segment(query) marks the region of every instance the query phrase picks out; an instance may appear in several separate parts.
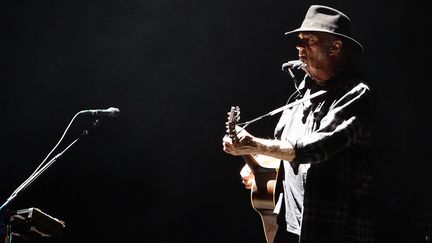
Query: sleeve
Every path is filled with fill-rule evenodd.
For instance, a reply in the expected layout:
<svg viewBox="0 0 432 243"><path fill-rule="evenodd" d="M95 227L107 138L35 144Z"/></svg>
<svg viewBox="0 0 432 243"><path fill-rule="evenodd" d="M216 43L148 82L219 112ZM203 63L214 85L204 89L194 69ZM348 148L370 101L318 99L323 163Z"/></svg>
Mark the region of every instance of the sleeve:
<svg viewBox="0 0 432 243"><path fill-rule="evenodd" d="M371 117L371 104L370 91L367 85L361 83L350 90L340 98L334 101L330 107L328 113L321 119L319 129L308 135L300 138L296 141L295 146L296 156L293 162L298 163L319 163L327 160L342 150L348 147L354 147L363 148L368 145L369 132L369 128Z"/></svg>

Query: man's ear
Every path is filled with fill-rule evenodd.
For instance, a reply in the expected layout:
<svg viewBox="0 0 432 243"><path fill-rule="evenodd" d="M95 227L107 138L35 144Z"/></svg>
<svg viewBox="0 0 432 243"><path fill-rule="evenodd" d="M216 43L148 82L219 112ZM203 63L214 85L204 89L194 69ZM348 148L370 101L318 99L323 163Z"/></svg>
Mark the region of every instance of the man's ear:
<svg viewBox="0 0 432 243"><path fill-rule="evenodd" d="M330 50L329 54L332 55L338 55L340 52L342 48L343 44L344 43L340 40L335 40L334 42L333 40L332 47L331 46Z"/></svg>

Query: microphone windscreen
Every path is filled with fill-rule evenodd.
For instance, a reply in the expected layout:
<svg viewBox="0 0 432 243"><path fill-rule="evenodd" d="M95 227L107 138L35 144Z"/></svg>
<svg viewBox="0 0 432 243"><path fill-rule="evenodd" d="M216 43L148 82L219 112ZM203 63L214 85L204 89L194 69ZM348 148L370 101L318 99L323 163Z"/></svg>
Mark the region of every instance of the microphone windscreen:
<svg viewBox="0 0 432 243"><path fill-rule="evenodd" d="M302 67L303 63L299 60L292 60L282 64L282 70L286 72L289 70L287 69L292 69L296 68L298 69Z"/></svg>

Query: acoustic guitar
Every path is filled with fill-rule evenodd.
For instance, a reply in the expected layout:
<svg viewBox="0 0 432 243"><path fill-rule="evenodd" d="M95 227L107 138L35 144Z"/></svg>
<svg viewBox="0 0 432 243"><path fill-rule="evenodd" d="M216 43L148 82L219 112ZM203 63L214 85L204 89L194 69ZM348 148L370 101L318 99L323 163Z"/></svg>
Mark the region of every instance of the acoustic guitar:
<svg viewBox="0 0 432 243"><path fill-rule="evenodd" d="M280 160L272 157L261 155L242 155L243 159L248 167L249 167L254 176L255 182L251 191L251 203L253 208L259 215L261 219L266 239L268 243L272 243L277 229L276 216L273 212L275 205L275 199L274 190L277 174L276 165L278 165ZM233 106L228 114L227 131L227 135L232 139L233 143L239 142L238 141L237 133L235 128L240 119L240 108L237 106Z"/></svg>

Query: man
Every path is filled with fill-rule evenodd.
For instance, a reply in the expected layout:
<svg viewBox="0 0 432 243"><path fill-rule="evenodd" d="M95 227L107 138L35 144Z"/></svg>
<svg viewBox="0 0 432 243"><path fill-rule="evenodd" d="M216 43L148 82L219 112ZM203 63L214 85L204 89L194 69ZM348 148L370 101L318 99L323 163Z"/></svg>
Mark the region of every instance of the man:
<svg viewBox="0 0 432 243"><path fill-rule="evenodd" d="M265 139L254 136L238 126L236 139L225 136L223 140L223 151L233 155L246 155L255 154L269 156L280 159L275 196L275 212L277 216L278 228L273 242L330 243L345 243L349 242L368 243L373 241L370 211L371 181L370 162L368 156L370 148L371 94L369 87L355 69L352 59L353 55L363 51L362 45L351 36L351 21L345 14L333 8L320 5L312 5L307 12L300 28L284 33L290 38L296 39L300 69L306 74L297 89L295 100L302 100L298 104L284 110L275 129L275 139ZM242 169L242 177L247 189L252 187L253 176L247 166Z"/></svg>

